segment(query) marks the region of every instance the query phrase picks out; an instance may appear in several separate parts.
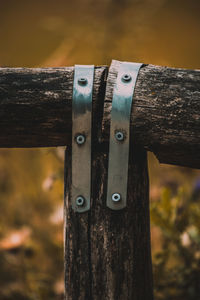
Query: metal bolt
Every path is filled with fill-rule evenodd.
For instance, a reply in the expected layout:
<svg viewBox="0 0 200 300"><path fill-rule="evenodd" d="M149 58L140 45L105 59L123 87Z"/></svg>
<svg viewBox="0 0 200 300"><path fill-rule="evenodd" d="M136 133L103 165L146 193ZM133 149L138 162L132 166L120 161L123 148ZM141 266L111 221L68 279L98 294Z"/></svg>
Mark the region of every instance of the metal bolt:
<svg viewBox="0 0 200 300"><path fill-rule="evenodd" d="M76 139L77 144L81 145L85 143L86 139L84 135L81 134L77 136Z"/></svg>
<svg viewBox="0 0 200 300"><path fill-rule="evenodd" d="M131 81L132 77L128 74L124 74L122 77L122 81L125 82L127 82Z"/></svg>
<svg viewBox="0 0 200 300"><path fill-rule="evenodd" d="M117 202L119 202L121 199L121 195L119 193L116 193L112 194L112 201Z"/></svg>
<svg viewBox="0 0 200 300"><path fill-rule="evenodd" d="M123 132L119 131L115 133L115 138L119 141L123 141L124 140L124 136Z"/></svg>
<svg viewBox="0 0 200 300"><path fill-rule="evenodd" d="M87 79L85 78L79 78L78 81L79 85L86 85L87 83Z"/></svg>
<svg viewBox="0 0 200 300"><path fill-rule="evenodd" d="M79 207L83 206L85 202L85 198L82 196L78 196L76 199L76 205Z"/></svg>

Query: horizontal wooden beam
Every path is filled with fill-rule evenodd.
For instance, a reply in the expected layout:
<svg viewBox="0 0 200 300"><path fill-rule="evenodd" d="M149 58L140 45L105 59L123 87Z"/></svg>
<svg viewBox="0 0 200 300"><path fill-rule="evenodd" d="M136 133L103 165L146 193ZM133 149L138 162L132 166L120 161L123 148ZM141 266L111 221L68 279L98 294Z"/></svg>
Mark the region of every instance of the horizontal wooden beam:
<svg viewBox="0 0 200 300"><path fill-rule="evenodd" d="M74 71L74 67L67 67L65 68L36 68L32 69L24 68L0 68L0 147L44 147L63 146L69 144L71 140L72 119L71 116L73 79ZM104 74L107 69L106 67L97 67L95 70L94 93L93 97L95 102L101 94L101 90L105 91ZM103 97L100 98L103 102Z"/></svg>
<svg viewBox="0 0 200 300"><path fill-rule="evenodd" d="M134 133L135 143L154 153L162 163L168 163L191 167L200 168L200 70L177 69L150 65L144 65L141 69L137 81L133 103L131 119L131 123ZM0 147L39 147L62 146L70 144L71 140L71 111L74 67L65 68L38 68L34 69L20 68L0 68ZM102 146L109 138L109 120L113 87L116 78L119 62L113 60L107 79L107 73L107 67L96 67L94 84L93 105L98 106L99 115L104 127L102 139ZM101 125L94 122L96 136L101 139ZM106 79L107 83L106 97L104 102Z"/></svg>

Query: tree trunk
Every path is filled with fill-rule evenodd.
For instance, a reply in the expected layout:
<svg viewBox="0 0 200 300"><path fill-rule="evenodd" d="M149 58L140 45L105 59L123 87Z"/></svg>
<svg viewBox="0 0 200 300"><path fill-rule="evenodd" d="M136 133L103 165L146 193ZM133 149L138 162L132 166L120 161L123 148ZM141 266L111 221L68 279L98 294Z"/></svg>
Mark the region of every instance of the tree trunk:
<svg viewBox="0 0 200 300"><path fill-rule="evenodd" d="M106 207L107 166L108 164L108 141L104 141L103 146L99 137L102 130L103 102L103 95L96 95L95 106L93 109L93 125L96 130L93 130L92 161L92 175L91 210L86 213L76 213L72 210L71 201L71 146L67 148L66 156L65 197L65 274L66 294L65 299L70 300L152 300L153 296L150 239L149 216L149 193L146 151L142 147L134 145L133 131L131 128L131 136L129 168L127 208L119 211L113 211ZM103 75L101 81L104 82Z"/></svg>

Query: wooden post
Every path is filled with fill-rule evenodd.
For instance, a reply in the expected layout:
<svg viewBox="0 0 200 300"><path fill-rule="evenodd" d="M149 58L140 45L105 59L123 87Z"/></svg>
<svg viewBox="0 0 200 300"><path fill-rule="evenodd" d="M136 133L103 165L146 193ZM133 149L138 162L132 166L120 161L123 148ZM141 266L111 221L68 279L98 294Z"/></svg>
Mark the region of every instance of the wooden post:
<svg viewBox="0 0 200 300"><path fill-rule="evenodd" d="M71 147L68 147L66 154L65 201L65 268L66 300L123 300L149 300L153 299L153 290L151 260L150 239L149 216L149 190L146 151L141 147L136 147L133 142L134 138L133 130L131 130L130 158L129 163L128 198L127 207L120 211L113 211L106 207L106 195L108 152L108 142L103 142L96 138L102 130L102 125L103 107L99 110L98 102L102 103L103 94L98 95L95 88L94 98L93 121L94 130L93 135L92 178L92 196L91 211L82 214L74 212L71 207Z"/></svg>

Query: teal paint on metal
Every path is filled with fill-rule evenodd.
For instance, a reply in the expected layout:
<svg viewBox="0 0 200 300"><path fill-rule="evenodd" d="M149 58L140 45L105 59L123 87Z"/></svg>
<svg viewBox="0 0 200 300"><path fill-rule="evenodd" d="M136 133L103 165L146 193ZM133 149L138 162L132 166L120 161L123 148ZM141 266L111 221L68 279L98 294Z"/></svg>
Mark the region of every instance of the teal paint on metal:
<svg viewBox="0 0 200 300"><path fill-rule="evenodd" d="M77 212L81 213L89 210L90 208L91 177L91 144L92 110L92 97L94 74L94 65L75 65L74 80L73 90L72 113L72 192L72 208Z"/></svg>
<svg viewBox="0 0 200 300"><path fill-rule="evenodd" d="M120 65L116 82L113 93L111 116L110 136L109 153L108 175L107 198L107 206L114 210L118 210L122 209L126 207L127 197L128 168L129 154L130 123L130 117L131 113L132 101L133 96L138 73L142 65L141 63L132 63L124 62Z"/></svg>

